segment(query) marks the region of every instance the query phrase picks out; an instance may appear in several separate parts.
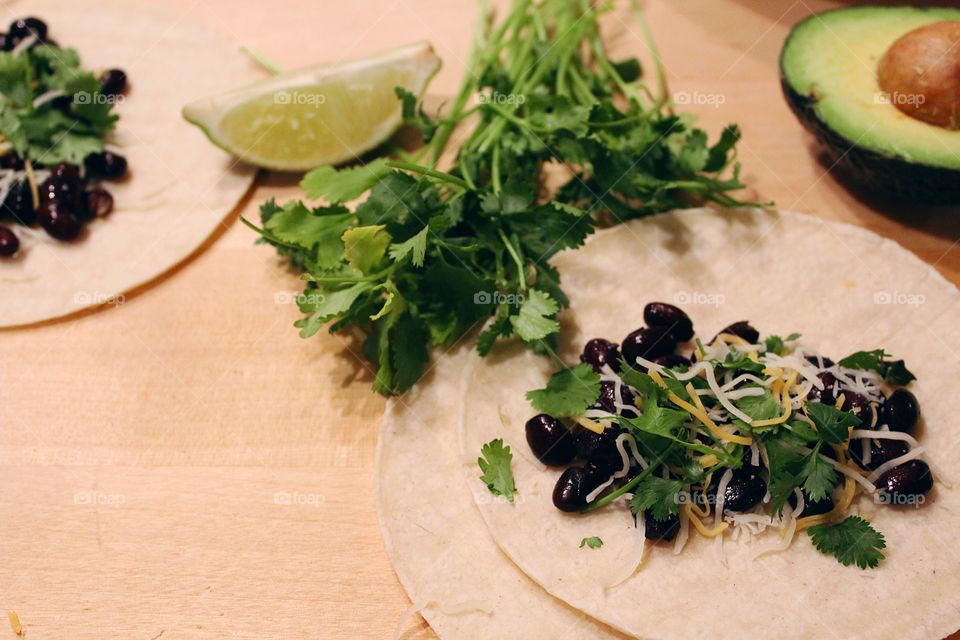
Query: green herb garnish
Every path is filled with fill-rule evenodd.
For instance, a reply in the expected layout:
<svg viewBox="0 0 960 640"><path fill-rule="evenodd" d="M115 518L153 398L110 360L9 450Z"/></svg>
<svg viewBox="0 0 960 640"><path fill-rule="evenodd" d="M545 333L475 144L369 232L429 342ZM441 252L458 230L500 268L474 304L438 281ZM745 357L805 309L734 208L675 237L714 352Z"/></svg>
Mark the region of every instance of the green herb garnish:
<svg viewBox="0 0 960 640"><path fill-rule="evenodd" d="M594 536L588 537L582 539L579 546L581 549L585 546L591 549L597 549L603 547L603 542L601 538Z"/></svg>
<svg viewBox="0 0 960 640"><path fill-rule="evenodd" d="M509 445L505 446L502 439L496 439L484 445L481 450L481 456L478 460L478 464L482 472L481 479L486 485L492 494L506 497L509 502L514 503L514 495L517 491L511 468L512 454Z"/></svg>
<svg viewBox="0 0 960 640"><path fill-rule="evenodd" d="M0 52L0 132L5 140L0 146L8 146L22 158L29 158L35 165L52 166L62 161L81 166L87 155L103 150L103 137L113 129L118 116L113 113L115 98L102 94L100 82L93 73L81 68L79 55L72 49L62 49L43 42L15 55L11 52Z"/></svg>
<svg viewBox="0 0 960 640"><path fill-rule="evenodd" d="M877 531L865 520L856 516L849 516L839 524L811 526L807 531L814 546L824 554L833 555L845 566L855 564L862 569L877 567L879 562L885 557L881 550L887 547L883 535Z"/></svg>
<svg viewBox="0 0 960 640"><path fill-rule="evenodd" d="M596 402L600 393L600 377L589 365L581 363L572 367L558 371L552 375L545 388L529 391L526 396L537 410L558 417L579 415Z"/></svg>
<svg viewBox="0 0 960 640"><path fill-rule="evenodd" d="M907 369L903 360L887 360L890 356L883 348L874 350L857 352L840 360L839 365L846 368L878 372L888 383L895 385L906 385L917 378Z"/></svg>

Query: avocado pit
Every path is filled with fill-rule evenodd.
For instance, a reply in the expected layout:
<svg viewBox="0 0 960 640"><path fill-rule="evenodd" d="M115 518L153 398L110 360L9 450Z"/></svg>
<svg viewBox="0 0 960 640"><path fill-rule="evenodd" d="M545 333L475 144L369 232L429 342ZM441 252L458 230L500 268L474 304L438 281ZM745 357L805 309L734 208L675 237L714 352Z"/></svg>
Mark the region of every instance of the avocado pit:
<svg viewBox="0 0 960 640"><path fill-rule="evenodd" d="M878 68L878 81L886 99L906 115L933 125L952 130L960 129L960 20L946 20L929 24L910 31L895 41L881 58Z"/></svg>

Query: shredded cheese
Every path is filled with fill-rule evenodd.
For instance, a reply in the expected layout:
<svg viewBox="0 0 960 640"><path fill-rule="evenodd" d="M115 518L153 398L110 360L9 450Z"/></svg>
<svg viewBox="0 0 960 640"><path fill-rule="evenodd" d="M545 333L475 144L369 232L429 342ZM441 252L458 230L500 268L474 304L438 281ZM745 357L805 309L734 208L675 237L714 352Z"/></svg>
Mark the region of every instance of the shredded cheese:
<svg viewBox="0 0 960 640"><path fill-rule="evenodd" d="M698 408L688 403L677 396L671 391L667 395L671 402L684 409L699 420L713 434L718 438L726 441L750 446L753 442L751 437L740 436L727 432L719 427L706 415L693 388L692 384L688 384L687 389L691 396L701 406Z"/></svg>
<svg viewBox="0 0 960 640"><path fill-rule="evenodd" d="M691 504L686 504L685 508L688 517L690 521L701 535L708 538L715 537L722 534L730 525L726 522L722 522L712 528L707 528L699 518L694 513Z"/></svg>
<svg viewBox="0 0 960 640"><path fill-rule="evenodd" d="M604 433L604 426L588 418L580 416L576 420L576 422L585 428L595 433L600 434Z"/></svg>

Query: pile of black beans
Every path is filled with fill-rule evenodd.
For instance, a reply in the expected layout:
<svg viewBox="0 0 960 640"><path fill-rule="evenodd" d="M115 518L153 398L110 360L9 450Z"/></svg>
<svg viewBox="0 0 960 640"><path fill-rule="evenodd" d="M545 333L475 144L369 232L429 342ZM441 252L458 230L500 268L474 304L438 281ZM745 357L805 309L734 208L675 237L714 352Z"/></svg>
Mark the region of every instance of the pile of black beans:
<svg viewBox="0 0 960 640"><path fill-rule="evenodd" d="M98 184L103 180L119 180L127 173L127 161L123 156L109 151L91 153L84 159L83 168L67 163L60 163L50 168L50 176L39 186L37 207L35 207L30 184L25 176L12 185L0 206L0 220L28 226L39 225L51 236L62 241L74 240L80 235L86 223L96 218L108 215L113 210L113 199L110 193ZM13 21L6 32L0 35L0 50L9 51L29 35L36 35L38 45L57 46L47 35L47 25L39 18L29 17ZM109 69L100 75L101 94L110 98L125 92L127 82L126 75L121 69ZM10 227L0 224L0 257L10 258L16 255L20 247L19 238ZM25 160L12 151L0 158L0 168L21 171L25 169ZM51 101L52 107L69 113L73 102L72 97L64 96ZM40 167L34 163L31 168L37 171Z"/></svg>
<svg viewBox="0 0 960 640"><path fill-rule="evenodd" d="M839 389L836 377L827 370L835 364L829 358L807 358L822 370L818 375L824 386L823 390L813 388L808 396L809 401L835 405L840 396L844 397L840 408L857 416L861 421L860 430L877 430L885 424L890 431L914 435L920 421L920 407L916 395L904 388L896 388L888 395L883 395L879 402L870 400L861 394L847 389ZM893 505L915 504L933 488L933 477L929 466L923 460L911 460L888 470L879 477L876 482L880 502ZM859 439L851 441L848 452L848 457L865 471L874 471L884 464L908 453L910 449L908 442L886 438L870 439ZM866 441L870 450L869 461L865 455L864 448ZM809 508L805 506L804 515L813 515ZM824 454L834 457L832 450L823 450ZM830 511L832 503L823 512Z"/></svg>
<svg viewBox="0 0 960 640"><path fill-rule="evenodd" d="M538 414L526 422L527 442L535 456L547 466L566 467L557 480L552 496L554 505L563 512L577 512L587 506L587 496L622 468L622 459L615 440L626 431L615 423L600 434L577 425L569 427L557 418L546 414ZM593 338L585 344L580 359L599 373L606 367L618 372L623 362L634 363L639 357L670 368L692 363L677 349L694 338L693 324L688 315L677 307L666 303L652 302L643 309L645 326L630 333L619 345L603 338ZM896 389L881 403L870 403L862 395L844 391L843 409L860 417L864 429L887 424L891 430L912 433L920 419L917 398L907 389ZM734 469L724 491L724 512L745 512L760 504L767 491L767 475L762 466L752 464L750 448L744 450L742 467ZM876 481L881 501L901 505L925 494L932 486L932 476L925 462L913 460L886 472ZM906 442L887 439L873 441L870 464L865 464L860 456L860 442L851 443L850 454L855 462L866 470L874 470L885 462L905 454L908 449ZM677 515L659 522L647 513L645 520L645 536L652 540L672 540L678 532L680 523ZM714 473L706 490L694 489L691 498L697 505L716 504L718 487L722 474ZM746 321L738 321L719 332L739 337L751 344L759 343L760 333ZM602 380L600 396L595 407L616 414L615 383ZM809 399L816 402L835 403L832 392L835 379L831 373L822 371L825 391L814 390ZM835 507L831 496L815 502L805 493L804 515L827 513ZM634 398L627 388L621 387L622 405L634 405ZM826 358L809 359L823 371L834 365ZM822 453L835 458L833 450L827 447ZM628 482L629 475L620 482Z"/></svg>

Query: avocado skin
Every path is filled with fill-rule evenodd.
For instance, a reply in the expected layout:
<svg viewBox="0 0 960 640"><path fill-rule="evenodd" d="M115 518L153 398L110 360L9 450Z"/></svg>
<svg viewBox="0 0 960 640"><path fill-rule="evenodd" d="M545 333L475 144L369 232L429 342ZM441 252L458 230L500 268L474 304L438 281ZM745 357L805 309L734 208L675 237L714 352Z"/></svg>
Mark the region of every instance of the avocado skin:
<svg viewBox="0 0 960 640"><path fill-rule="evenodd" d="M796 92L781 73L781 87L789 107L806 129L812 133L828 152L837 167L842 168L852 180L872 190L880 190L900 200L926 204L960 204L960 170L951 169L907 161L896 157L884 155L856 145L832 129L818 115L815 110L816 98Z"/></svg>

